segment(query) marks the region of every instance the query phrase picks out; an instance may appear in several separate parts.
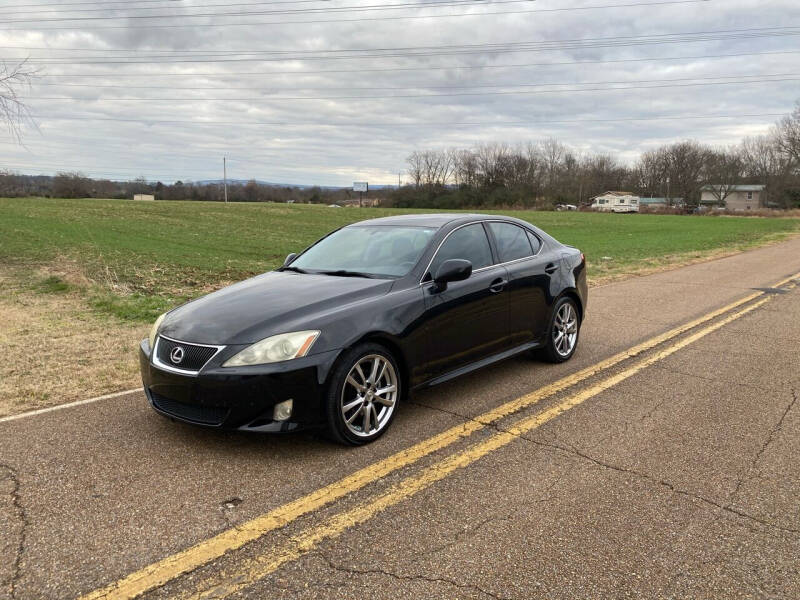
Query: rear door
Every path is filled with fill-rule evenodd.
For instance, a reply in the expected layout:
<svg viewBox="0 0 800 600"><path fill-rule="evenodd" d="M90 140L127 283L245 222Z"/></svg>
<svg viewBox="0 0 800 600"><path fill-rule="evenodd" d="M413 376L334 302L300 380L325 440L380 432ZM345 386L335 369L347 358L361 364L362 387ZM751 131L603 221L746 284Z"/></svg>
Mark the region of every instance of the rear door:
<svg viewBox="0 0 800 600"><path fill-rule="evenodd" d="M494 240L499 260L506 267L508 275L509 327L510 345L514 347L529 342L540 341L546 329L549 316L551 279L558 276L561 263L560 258L543 251L541 239L527 229L513 223L494 221L488 223L488 228Z"/></svg>
<svg viewBox="0 0 800 600"><path fill-rule="evenodd" d="M474 223L459 228L450 233L438 250L431 263L425 278L431 279L440 265L447 259L467 259L473 264L473 273L467 280L449 283L445 291L437 291L433 283L423 282L426 315L427 359L423 370L428 379L447 373L508 348L508 301L506 291L508 276L505 267L496 264L484 226L480 223Z"/></svg>

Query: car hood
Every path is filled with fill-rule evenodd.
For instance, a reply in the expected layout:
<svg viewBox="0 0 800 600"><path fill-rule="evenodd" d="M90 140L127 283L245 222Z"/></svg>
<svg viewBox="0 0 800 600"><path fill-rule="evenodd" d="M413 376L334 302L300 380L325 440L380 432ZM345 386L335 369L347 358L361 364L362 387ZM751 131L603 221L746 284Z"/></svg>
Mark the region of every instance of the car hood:
<svg viewBox="0 0 800 600"><path fill-rule="evenodd" d="M279 333L315 328L315 319L353 303L386 294L391 288L393 281L355 277L345 277L273 271L229 286L183 305L169 312L160 329L161 334L178 340L203 344L249 344Z"/></svg>

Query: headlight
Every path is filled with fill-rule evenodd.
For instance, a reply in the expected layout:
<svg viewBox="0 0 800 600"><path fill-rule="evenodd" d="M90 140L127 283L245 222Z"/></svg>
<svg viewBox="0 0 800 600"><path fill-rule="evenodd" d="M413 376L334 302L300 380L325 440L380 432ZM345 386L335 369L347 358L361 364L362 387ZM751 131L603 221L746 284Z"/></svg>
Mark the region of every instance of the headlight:
<svg viewBox="0 0 800 600"><path fill-rule="evenodd" d="M148 340L151 351L154 349L155 339L158 333L160 326L166 315L166 312L157 318L154 324L151 329Z"/></svg>
<svg viewBox="0 0 800 600"><path fill-rule="evenodd" d="M231 367L264 364L278 362L306 356L320 332L316 331L301 331L276 335L260 341L244 349L224 363L222 367Z"/></svg>

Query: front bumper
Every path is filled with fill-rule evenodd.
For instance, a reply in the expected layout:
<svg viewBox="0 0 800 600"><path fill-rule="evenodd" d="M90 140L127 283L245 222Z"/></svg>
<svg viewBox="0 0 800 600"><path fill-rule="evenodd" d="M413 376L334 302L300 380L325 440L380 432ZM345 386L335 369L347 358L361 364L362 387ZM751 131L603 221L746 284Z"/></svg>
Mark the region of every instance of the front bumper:
<svg viewBox="0 0 800 600"><path fill-rule="evenodd" d="M323 395L328 374L338 354L336 350L279 363L246 367L224 368L220 365L228 356L223 356L209 363L195 376L176 373L153 366L148 341L142 340L139 350L140 369L145 392L153 409L164 416L201 426L267 432L285 432L324 425ZM293 399L293 409L290 419L283 421L273 421L274 404Z"/></svg>

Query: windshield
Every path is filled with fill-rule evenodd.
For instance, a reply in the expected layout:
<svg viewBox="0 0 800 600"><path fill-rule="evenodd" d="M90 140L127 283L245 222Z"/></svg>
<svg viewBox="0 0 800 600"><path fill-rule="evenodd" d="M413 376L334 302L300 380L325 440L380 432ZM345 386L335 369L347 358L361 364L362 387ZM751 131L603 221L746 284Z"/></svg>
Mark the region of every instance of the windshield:
<svg viewBox="0 0 800 600"><path fill-rule="evenodd" d="M334 232L307 250L291 263L291 268L317 273L322 272L332 273L338 271L377 277L401 277L407 274L417 262L436 230L432 228L403 226L349 226Z"/></svg>

